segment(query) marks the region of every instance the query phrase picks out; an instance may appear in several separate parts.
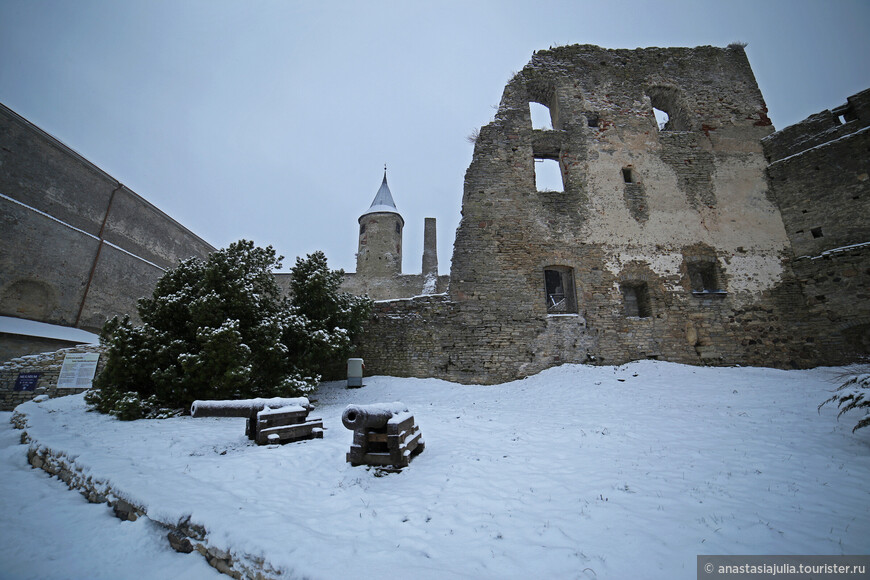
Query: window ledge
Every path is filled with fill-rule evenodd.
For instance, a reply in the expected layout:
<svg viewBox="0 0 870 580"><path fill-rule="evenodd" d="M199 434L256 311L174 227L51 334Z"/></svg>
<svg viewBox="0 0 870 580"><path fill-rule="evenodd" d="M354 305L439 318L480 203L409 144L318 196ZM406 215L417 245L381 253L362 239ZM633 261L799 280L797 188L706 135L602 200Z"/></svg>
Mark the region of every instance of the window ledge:
<svg viewBox="0 0 870 580"><path fill-rule="evenodd" d="M550 317L579 317L579 313L548 313L547 316Z"/></svg>
<svg viewBox="0 0 870 580"><path fill-rule="evenodd" d="M695 296L703 297L706 296L724 296L728 294L728 292L723 290L707 291L708 290L703 291L699 291L693 290L692 293Z"/></svg>

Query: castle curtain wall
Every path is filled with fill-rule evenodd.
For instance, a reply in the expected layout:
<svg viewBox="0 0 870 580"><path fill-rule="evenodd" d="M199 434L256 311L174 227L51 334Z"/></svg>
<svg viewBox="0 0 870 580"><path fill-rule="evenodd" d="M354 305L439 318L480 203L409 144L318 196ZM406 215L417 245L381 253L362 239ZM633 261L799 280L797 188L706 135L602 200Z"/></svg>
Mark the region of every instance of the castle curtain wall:
<svg viewBox="0 0 870 580"><path fill-rule="evenodd" d="M0 104L0 219L3 225L3 236L0 248L0 315L16 317L98 331L106 320L114 315L135 314L135 300L150 293L165 269L173 267L183 258L207 256L214 248L60 142Z"/></svg>

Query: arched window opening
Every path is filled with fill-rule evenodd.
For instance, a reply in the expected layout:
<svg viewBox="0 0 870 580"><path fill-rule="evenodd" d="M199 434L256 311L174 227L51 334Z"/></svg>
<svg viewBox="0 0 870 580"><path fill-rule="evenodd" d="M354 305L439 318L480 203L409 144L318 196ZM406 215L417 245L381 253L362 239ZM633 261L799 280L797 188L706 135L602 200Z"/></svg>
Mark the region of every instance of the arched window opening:
<svg viewBox="0 0 870 580"><path fill-rule="evenodd" d="M551 113L549 107L533 101L528 104L529 105L532 124L532 128L538 130L553 130L553 126Z"/></svg>
<svg viewBox="0 0 870 580"><path fill-rule="evenodd" d="M538 192L551 193L564 191L564 179L559 161L554 159L536 158L534 164L536 188Z"/></svg>
<svg viewBox="0 0 870 580"><path fill-rule="evenodd" d="M685 103L682 95L677 87L667 86L655 86L647 89L647 94L650 99L656 124L660 131L692 131L688 108Z"/></svg>

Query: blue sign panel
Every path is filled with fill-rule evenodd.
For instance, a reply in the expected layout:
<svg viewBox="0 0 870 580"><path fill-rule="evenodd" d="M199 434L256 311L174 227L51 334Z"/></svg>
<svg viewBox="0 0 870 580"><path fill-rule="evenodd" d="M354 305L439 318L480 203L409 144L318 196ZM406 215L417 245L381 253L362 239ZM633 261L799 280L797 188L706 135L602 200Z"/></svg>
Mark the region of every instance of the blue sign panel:
<svg viewBox="0 0 870 580"><path fill-rule="evenodd" d="M14 391L33 391L37 385L39 378L42 373L19 373L14 387Z"/></svg>

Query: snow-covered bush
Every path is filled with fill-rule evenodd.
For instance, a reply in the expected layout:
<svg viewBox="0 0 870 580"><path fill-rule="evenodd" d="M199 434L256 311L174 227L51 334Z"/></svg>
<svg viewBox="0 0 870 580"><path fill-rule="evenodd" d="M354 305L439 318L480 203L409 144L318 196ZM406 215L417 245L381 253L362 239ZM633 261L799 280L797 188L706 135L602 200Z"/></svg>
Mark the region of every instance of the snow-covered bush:
<svg viewBox="0 0 870 580"><path fill-rule="evenodd" d="M104 412L114 415L121 420L134 420L142 418L157 419L167 418L179 415L183 412L179 409L173 410L162 407L156 396L152 395L146 399L142 399L135 391L126 393L114 392L106 399L102 399L100 390L87 391L85 397L88 402L93 401L95 406L101 405L106 406L110 399L111 403Z"/></svg>
<svg viewBox="0 0 870 580"><path fill-rule="evenodd" d="M866 397L870 392L870 366L855 369L841 378L846 379L836 390L834 395L819 405L819 409L826 404L836 402L839 409L838 418L845 413L854 409L864 409L865 413L852 430L853 432L870 424L870 400Z"/></svg>
<svg viewBox="0 0 870 580"><path fill-rule="evenodd" d="M140 299L137 308L143 324L135 327L127 317L108 321L100 338L109 346L107 365L86 398L97 410L129 419L156 415L163 408L187 408L195 399L225 399L303 395L317 385L321 371L336 357L345 357L351 349L351 340L371 311L371 301L338 292L343 273L330 271L321 251L299 260L292 271L293 297L283 297L271 271L282 266L272 247L260 248L245 239L211 254L207 260L189 259L160 278L151 297Z"/></svg>
<svg viewBox="0 0 870 580"><path fill-rule="evenodd" d="M339 291L343 278L343 270L332 271L328 268L326 256L319 251L309 255L305 259L297 258L295 266L291 270L291 285L292 301L300 316L308 320L308 329L314 340L309 340L308 351L314 360L336 360L341 361L351 353L353 338L360 333L371 312L372 303L370 299ZM323 369L323 365L318 365L318 369Z"/></svg>

